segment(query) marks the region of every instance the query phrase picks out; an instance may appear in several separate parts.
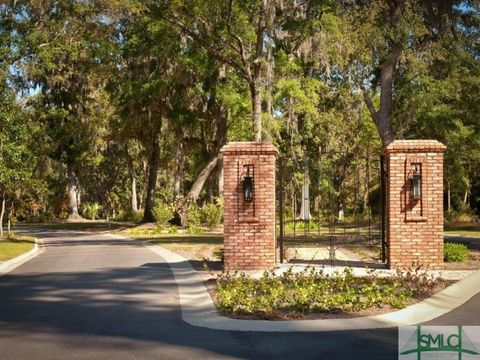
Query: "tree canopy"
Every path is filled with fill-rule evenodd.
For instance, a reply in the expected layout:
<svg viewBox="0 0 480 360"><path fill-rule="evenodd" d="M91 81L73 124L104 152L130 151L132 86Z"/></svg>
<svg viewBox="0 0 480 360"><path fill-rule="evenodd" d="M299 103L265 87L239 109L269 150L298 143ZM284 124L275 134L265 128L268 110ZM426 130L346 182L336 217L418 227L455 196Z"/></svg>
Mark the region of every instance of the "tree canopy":
<svg viewBox="0 0 480 360"><path fill-rule="evenodd" d="M30 221L80 217L88 204L99 203L103 217L154 220L154 206L160 202L169 205L178 224L187 225L189 208L212 202L223 195L221 148L228 140L269 140L277 146L284 158L296 165L298 177L306 172L317 178L315 197L330 192L362 198L365 213L377 186L369 180L371 164L379 158L383 147L395 139L433 138L447 145L445 176L445 208L450 212L480 212L480 113L478 97L480 85L479 1L472 0L429 1L421 0L246 0L208 1L186 0L162 1L117 0L19 0L0 3L0 197L10 217ZM317 167L308 168L306 159L318 159ZM355 181L364 184L359 195L352 185ZM336 180L330 184L325 180L326 173Z"/></svg>

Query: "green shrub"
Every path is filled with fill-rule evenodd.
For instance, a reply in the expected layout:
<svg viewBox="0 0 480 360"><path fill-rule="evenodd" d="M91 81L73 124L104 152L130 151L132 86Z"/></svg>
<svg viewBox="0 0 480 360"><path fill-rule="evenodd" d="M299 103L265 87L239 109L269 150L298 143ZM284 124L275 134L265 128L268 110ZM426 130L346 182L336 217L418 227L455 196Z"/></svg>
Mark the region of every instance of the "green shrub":
<svg viewBox="0 0 480 360"><path fill-rule="evenodd" d="M298 220L294 220L296 221L291 221L286 223L285 225L285 229L288 230L302 230L307 229L312 230L316 230L321 226L318 222L313 220L308 221Z"/></svg>
<svg viewBox="0 0 480 360"><path fill-rule="evenodd" d="M199 234L203 233L203 229L201 227L192 225L189 225L186 230L188 234Z"/></svg>
<svg viewBox="0 0 480 360"><path fill-rule="evenodd" d="M162 202L157 202L153 210L153 214L155 218L156 222L158 228L161 229L165 228L168 224L168 222L173 216L173 212L171 206Z"/></svg>
<svg viewBox="0 0 480 360"><path fill-rule="evenodd" d="M469 257L469 251L467 247L463 244L451 243L445 243L444 246L444 260L447 262L462 262L466 261Z"/></svg>
<svg viewBox="0 0 480 360"><path fill-rule="evenodd" d="M473 223L478 221L479 219L477 215L469 208L465 207L461 209L456 211L446 212L445 216L447 221L447 222L454 223Z"/></svg>
<svg viewBox="0 0 480 360"><path fill-rule="evenodd" d="M26 221L28 223L45 223L49 221L50 221L50 219L46 214L42 213L38 213L36 214L32 214L27 216ZM66 217L65 215L65 218L68 217L68 213Z"/></svg>
<svg viewBox="0 0 480 360"><path fill-rule="evenodd" d="M171 234L177 234L178 232L178 231L177 227L173 226L170 226L168 229L168 233Z"/></svg>
<svg viewBox="0 0 480 360"><path fill-rule="evenodd" d="M251 278L243 273L226 273L219 275L217 279L216 300L219 307L227 314L264 314L271 315L283 311L294 315L308 313L323 312L358 311L365 309L387 305L396 308L402 308L413 295L430 292L435 284L435 280L427 275L413 271L407 274L399 273L396 277L390 278L379 277L373 274L365 277L355 277L349 268L345 269L343 273L336 273L332 275L327 275L321 270L311 268L299 273L294 273L291 268L282 275L276 275L272 272L265 272L260 279Z"/></svg>
<svg viewBox="0 0 480 360"><path fill-rule="evenodd" d="M140 222L142 221L144 215L144 211L142 210L135 212L131 211L133 210L124 211L122 209L116 217L115 220L123 221L127 221Z"/></svg>
<svg viewBox="0 0 480 360"><path fill-rule="evenodd" d="M195 205L190 206L187 211L187 226L190 227L199 227L201 223L202 217L202 213L198 205L194 204Z"/></svg>
<svg viewBox="0 0 480 360"><path fill-rule="evenodd" d="M201 210L201 217L202 223L210 229L214 229L218 227L220 224L223 213L223 209L220 205L216 204L209 203L204 206Z"/></svg>
<svg viewBox="0 0 480 360"><path fill-rule="evenodd" d="M82 213L84 217L94 220L98 217L99 212L101 208L101 206L97 203L85 203L83 206L83 211Z"/></svg>
<svg viewBox="0 0 480 360"><path fill-rule="evenodd" d="M143 220L144 212L143 210L142 210L134 212L135 211L129 211L127 214L127 219L128 221L139 222Z"/></svg>
<svg viewBox="0 0 480 360"><path fill-rule="evenodd" d="M157 228L155 229L150 229L138 228L135 228L127 230L127 233L130 235L138 236L149 235L159 235L163 232L160 231L162 230Z"/></svg>

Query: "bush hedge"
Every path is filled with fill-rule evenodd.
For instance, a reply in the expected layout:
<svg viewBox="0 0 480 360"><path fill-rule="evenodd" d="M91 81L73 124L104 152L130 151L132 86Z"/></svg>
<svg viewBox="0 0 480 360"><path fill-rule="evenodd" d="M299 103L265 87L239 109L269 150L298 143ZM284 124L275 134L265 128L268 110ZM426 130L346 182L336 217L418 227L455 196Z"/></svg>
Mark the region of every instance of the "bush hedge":
<svg viewBox="0 0 480 360"><path fill-rule="evenodd" d="M444 261L449 262L462 262L466 261L469 257L470 253L468 249L464 244L452 243L445 243L444 246Z"/></svg>
<svg viewBox="0 0 480 360"><path fill-rule="evenodd" d="M190 206L187 211L187 226L190 227L195 228L199 227L201 223L202 215L201 211L198 205L194 204L194 205Z"/></svg>
<svg viewBox="0 0 480 360"><path fill-rule="evenodd" d="M403 272L399 272L393 278L381 278L372 274L365 277L355 277L349 268L345 269L343 273L337 273L333 276L324 274L322 270L311 268L299 273L294 273L292 269L279 276L267 271L260 279L249 278L245 273L224 273L217 278L216 300L218 305L225 313L234 315L243 314L263 314L270 315L280 311L296 314L323 312L357 311L373 307L390 306L394 308L402 308L413 295L430 292L436 284L435 280L424 272L418 270Z"/></svg>
<svg viewBox="0 0 480 360"><path fill-rule="evenodd" d="M173 212L171 206L165 203L161 202L157 202L153 210L153 214L155 218L156 222L158 228L162 229L168 226L169 224L169 220L171 220L173 216Z"/></svg>
<svg viewBox="0 0 480 360"><path fill-rule="evenodd" d="M95 220L98 217L101 207L98 203L85 203L83 206L83 213L82 211L83 216L89 219Z"/></svg>
<svg viewBox="0 0 480 360"><path fill-rule="evenodd" d="M214 229L218 227L220 224L223 213L223 211L222 207L216 204L208 203L210 204L206 204L201 210L201 213L202 223L210 229Z"/></svg>

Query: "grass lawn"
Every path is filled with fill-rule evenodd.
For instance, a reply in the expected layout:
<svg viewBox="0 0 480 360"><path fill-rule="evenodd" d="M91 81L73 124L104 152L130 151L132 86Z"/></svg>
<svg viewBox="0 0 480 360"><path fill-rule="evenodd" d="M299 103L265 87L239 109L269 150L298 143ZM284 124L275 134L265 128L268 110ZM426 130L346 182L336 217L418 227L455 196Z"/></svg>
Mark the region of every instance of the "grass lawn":
<svg viewBox="0 0 480 360"><path fill-rule="evenodd" d="M35 243L34 238L26 236L20 235L14 235L9 238L6 237L0 238L0 262L4 262L9 260L31 250L34 246Z"/></svg>
<svg viewBox="0 0 480 360"><path fill-rule="evenodd" d="M467 236L480 237L480 223L446 223L445 226L445 233L448 234L457 234Z"/></svg>
<svg viewBox="0 0 480 360"><path fill-rule="evenodd" d="M480 237L480 231L461 230L448 230L444 232L447 234L456 234L464 236L479 237Z"/></svg>
<svg viewBox="0 0 480 360"><path fill-rule="evenodd" d="M200 234L161 234L157 229L140 229L136 228L122 231L122 233L127 235L132 238L146 240L154 244L160 245L165 248L175 252L187 258L197 270L203 270L207 268L213 270L218 270L223 267L216 253L219 249L223 247L223 234L204 233Z"/></svg>

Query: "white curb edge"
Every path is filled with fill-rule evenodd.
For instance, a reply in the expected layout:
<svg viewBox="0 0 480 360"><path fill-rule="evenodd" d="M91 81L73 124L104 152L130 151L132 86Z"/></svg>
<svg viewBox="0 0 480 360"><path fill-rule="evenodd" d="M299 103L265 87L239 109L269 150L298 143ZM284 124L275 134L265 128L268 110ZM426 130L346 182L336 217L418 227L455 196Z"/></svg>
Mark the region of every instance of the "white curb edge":
<svg viewBox="0 0 480 360"><path fill-rule="evenodd" d="M475 295L480 292L480 270L424 300L401 310L380 315L343 319L291 320L287 321L263 320L248 320L236 319L220 316L199 274L184 257L160 246L148 244L146 241L142 241L143 245L167 261L174 275L178 287L183 321L194 326L212 329L230 331L283 332L311 332L357 330L386 328L417 324L429 321L449 312L462 305ZM111 234L111 236L123 237Z"/></svg>
<svg viewBox="0 0 480 360"><path fill-rule="evenodd" d="M44 250L43 246L38 238L35 238L35 242L34 246L31 250L27 252L0 264L0 276L4 275L8 273L32 259L42 253Z"/></svg>

